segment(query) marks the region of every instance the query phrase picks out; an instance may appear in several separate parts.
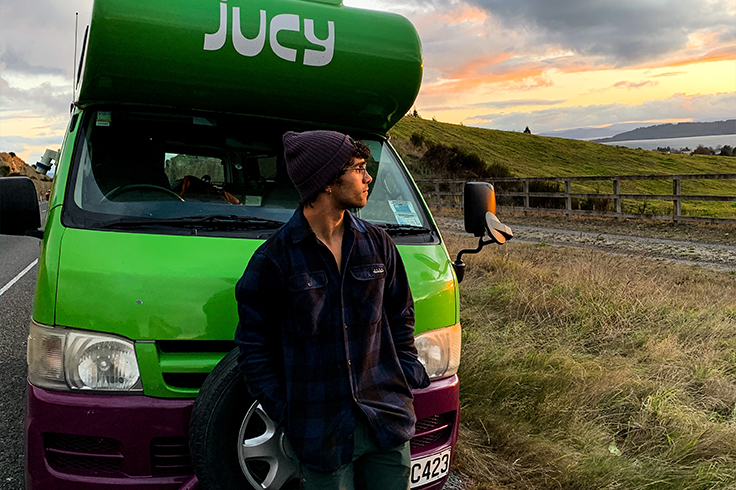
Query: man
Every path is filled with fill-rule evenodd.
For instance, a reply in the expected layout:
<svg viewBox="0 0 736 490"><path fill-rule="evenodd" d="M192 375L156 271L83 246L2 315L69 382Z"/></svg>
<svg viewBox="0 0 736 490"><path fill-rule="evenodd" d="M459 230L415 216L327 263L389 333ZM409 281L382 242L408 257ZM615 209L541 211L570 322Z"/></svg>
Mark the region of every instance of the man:
<svg viewBox="0 0 736 490"><path fill-rule="evenodd" d="M289 441L300 462L300 472L305 490L357 489L406 490L409 485L409 439L413 436L415 421L411 389L429 386L429 378L418 359L414 343L414 314L413 303L404 267L394 243L383 230L355 217L347 210L366 206L371 178L366 169L366 159L371 157L367 145L334 131L312 131L300 133L288 132L283 136L287 172L301 196L301 204L290 220L255 252L236 288L240 322L234 339L241 349L239 363L244 372L248 389L274 421L283 426Z"/></svg>

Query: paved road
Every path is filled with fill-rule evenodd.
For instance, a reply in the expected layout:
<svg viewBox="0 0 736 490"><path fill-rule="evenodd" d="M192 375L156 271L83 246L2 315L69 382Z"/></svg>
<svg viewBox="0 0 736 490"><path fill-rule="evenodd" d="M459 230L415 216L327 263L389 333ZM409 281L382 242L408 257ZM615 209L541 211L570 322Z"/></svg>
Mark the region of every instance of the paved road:
<svg viewBox="0 0 736 490"><path fill-rule="evenodd" d="M23 465L23 415L25 399L26 362L25 357L29 320L31 316L37 269L34 263L38 257L41 241L35 238L0 235L0 327L0 490L19 490L24 488ZM41 203L42 216L45 220L46 202Z"/></svg>

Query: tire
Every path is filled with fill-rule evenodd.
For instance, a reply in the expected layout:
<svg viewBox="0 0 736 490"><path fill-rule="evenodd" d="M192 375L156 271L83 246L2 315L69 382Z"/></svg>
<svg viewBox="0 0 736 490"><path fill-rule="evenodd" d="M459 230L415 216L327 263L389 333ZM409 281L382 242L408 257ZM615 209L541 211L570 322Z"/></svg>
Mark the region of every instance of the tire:
<svg viewBox="0 0 736 490"><path fill-rule="evenodd" d="M207 377L195 401L190 421L189 442L193 468L203 490L285 490L299 487L296 466L284 442L283 433L265 414L259 405L248 393L243 375L237 364L238 349L236 348L225 356ZM268 457L261 455L265 450L270 451Z"/></svg>

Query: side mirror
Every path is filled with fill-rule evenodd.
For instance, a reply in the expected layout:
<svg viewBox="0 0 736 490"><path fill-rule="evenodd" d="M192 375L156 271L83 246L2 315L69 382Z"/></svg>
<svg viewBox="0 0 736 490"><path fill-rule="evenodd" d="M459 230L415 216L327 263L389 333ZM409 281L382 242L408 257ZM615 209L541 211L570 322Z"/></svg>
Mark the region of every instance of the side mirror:
<svg viewBox="0 0 736 490"><path fill-rule="evenodd" d="M463 199L465 230L477 237L483 237L486 232L486 213L491 211L495 216L496 210L496 205L495 190L491 184L484 182L467 182L464 186Z"/></svg>
<svg viewBox="0 0 736 490"><path fill-rule="evenodd" d="M464 215L466 231L479 238L478 248L474 249L465 249L460 251L453 265L459 282L463 280L465 265L461 258L464 253L479 253L484 246L493 243L503 244L514 236L510 228L499 221L495 214L496 207L495 192L491 184L483 182L467 182L464 188ZM484 241L485 236L490 238Z"/></svg>
<svg viewBox="0 0 736 490"><path fill-rule="evenodd" d="M37 237L40 233L38 230L41 225L39 205L35 187L29 177L6 177L0 179L0 234L15 235L26 235L28 230L32 230L30 234Z"/></svg>

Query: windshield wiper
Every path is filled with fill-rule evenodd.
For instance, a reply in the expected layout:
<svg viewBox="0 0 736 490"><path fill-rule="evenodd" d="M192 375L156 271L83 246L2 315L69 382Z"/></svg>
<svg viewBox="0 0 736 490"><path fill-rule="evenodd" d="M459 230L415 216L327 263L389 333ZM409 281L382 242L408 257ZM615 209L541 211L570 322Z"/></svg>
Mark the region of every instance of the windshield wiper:
<svg viewBox="0 0 736 490"><path fill-rule="evenodd" d="M280 227L285 223L275 220L247 216L227 215L198 215L194 216L171 218L149 218L151 219L126 217L104 222L98 225L101 228L131 228L141 226L163 226L192 228L239 229L244 229L248 230L261 229L275 229Z"/></svg>
<svg viewBox="0 0 736 490"><path fill-rule="evenodd" d="M391 235L414 235L427 234L431 233L431 230L425 227L411 225L399 224L383 223L379 223L375 225L384 229Z"/></svg>

